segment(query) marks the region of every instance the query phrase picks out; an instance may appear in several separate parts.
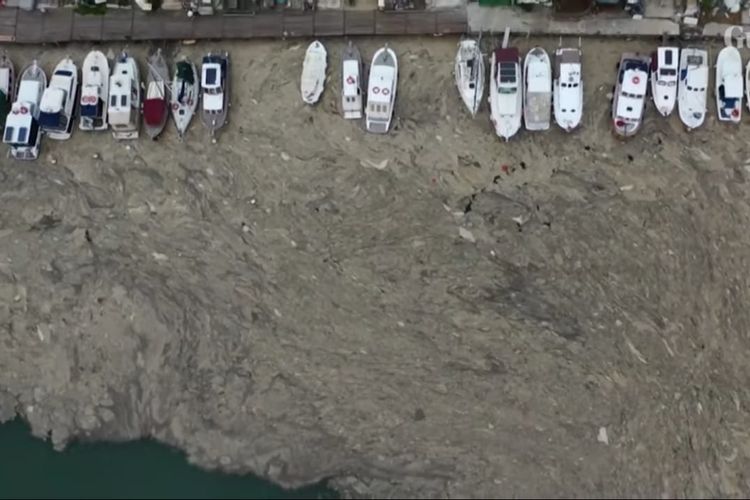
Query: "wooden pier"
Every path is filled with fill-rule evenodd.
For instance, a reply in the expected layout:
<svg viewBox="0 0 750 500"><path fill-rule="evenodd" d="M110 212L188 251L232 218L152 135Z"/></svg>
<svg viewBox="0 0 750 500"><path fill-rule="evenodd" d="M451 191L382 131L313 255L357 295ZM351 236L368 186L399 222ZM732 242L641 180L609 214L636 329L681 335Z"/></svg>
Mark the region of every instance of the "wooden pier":
<svg viewBox="0 0 750 500"><path fill-rule="evenodd" d="M298 12L292 11L263 13L251 15L221 14L188 18L185 12L161 11L147 13L134 8L125 10L111 9L104 15L80 15L71 8L52 9L45 12L31 12L13 8L0 8L0 41L23 44L120 41L279 38L370 35L433 35L465 33L468 29L466 9L458 9L427 11L399 11L385 12L377 11L321 10L314 12Z"/></svg>

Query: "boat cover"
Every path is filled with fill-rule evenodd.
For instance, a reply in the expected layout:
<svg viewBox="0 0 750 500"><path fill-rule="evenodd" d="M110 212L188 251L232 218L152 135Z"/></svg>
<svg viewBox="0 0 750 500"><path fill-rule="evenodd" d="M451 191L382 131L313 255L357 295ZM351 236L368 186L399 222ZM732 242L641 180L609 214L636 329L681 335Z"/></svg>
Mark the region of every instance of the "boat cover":
<svg viewBox="0 0 750 500"><path fill-rule="evenodd" d="M177 77L185 81L190 84L194 84L194 75L191 64L186 62L182 61L177 63Z"/></svg>
<svg viewBox="0 0 750 500"><path fill-rule="evenodd" d="M144 102L143 114L145 123L152 126L160 125L166 112L166 103L164 99L146 99Z"/></svg>

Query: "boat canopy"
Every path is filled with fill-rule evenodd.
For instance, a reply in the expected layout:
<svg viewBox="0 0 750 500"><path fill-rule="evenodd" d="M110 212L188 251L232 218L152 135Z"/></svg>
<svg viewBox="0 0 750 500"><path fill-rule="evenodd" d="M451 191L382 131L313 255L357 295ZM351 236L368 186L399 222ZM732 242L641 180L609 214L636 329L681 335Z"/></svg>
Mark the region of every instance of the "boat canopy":
<svg viewBox="0 0 750 500"><path fill-rule="evenodd" d="M202 66L202 86L207 89L211 89L220 88L222 81L221 66L217 63L207 63Z"/></svg>
<svg viewBox="0 0 750 500"><path fill-rule="evenodd" d="M742 77L738 75L729 75L729 77L724 80L719 87L720 97L722 99L737 99L742 97L743 93Z"/></svg>
<svg viewBox="0 0 750 500"><path fill-rule="evenodd" d="M20 102L37 103L40 96L43 91L42 84L39 80L22 80L20 83L17 100ZM36 105L34 104L31 108L33 112Z"/></svg>
<svg viewBox="0 0 750 500"><path fill-rule="evenodd" d="M44 93L40 105L40 109L43 114L52 113L58 113L63 109L66 93L63 89L56 87L49 87Z"/></svg>
<svg viewBox="0 0 750 500"><path fill-rule="evenodd" d="M160 125L166 112L166 100L159 98L151 98L144 101L143 115L145 123L150 126L155 126Z"/></svg>
<svg viewBox="0 0 750 500"><path fill-rule="evenodd" d="M126 125L130 124L131 114L131 104L130 100L131 80L128 76L115 76L111 78L110 91L109 114L109 122L113 125Z"/></svg>
<svg viewBox="0 0 750 500"><path fill-rule="evenodd" d="M520 58L518 49L513 47L511 48L503 48L495 50L495 58L497 63L503 62L507 62L518 63Z"/></svg>
<svg viewBox="0 0 750 500"><path fill-rule="evenodd" d="M203 110L208 111L217 112L223 110L223 93L213 94L207 94L209 93L203 95L202 101L203 103Z"/></svg>
<svg viewBox="0 0 750 500"><path fill-rule="evenodd" d="M191 64L185 61L179 61L176 66L176 70L177 78L181 79L190 84L195 83L194 73Z"/></svg>

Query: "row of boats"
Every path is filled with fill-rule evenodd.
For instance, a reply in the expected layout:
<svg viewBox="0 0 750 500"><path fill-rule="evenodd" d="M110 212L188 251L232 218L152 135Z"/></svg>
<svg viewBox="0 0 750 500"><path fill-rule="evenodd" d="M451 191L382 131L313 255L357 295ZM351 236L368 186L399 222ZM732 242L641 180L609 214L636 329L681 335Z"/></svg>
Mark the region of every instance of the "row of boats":
<svg viewBox="0 0 750 500"><path fill-rule="evenodd" d="M141 80L138 63L135 58L124 51L115 59L95 50L88 53L83 62L80 75L77 64L68 56L56 65L49 81L43 68L35 61L25 68L16 82L14 65L7 55L0 56L0 124L4 125L3 142L10 146L10 156L16 159L29 160L38 159L42 135L54 140L66 140L71 136L76 118L81 131L100 131L110 129L115 139L130 140L139 138L142 120L144 130L149 137L156 139L164 130L171 113L180 138L187 130L201 101L200 117L212 136L227 123L229 100L229 55L225 52L208 54L203 57L199 74L197 66L184 56L177 60L171 78L166 60L159 49L148 57L145 85Z"/></svg>
<svg viewBox="0 0 750 500"><path fill-rule="evenodd" d="M398 80L398 62L395 52L386 45L375 52L370 65L366 91L362 84L365 72L360 52L356 46L350 41L342 54L341 65L342 82L341 87L341 113L345 119L357 120L362 118L364 108L365 126L367 131L380 134L387 133L390 129L393 116ZM313 105L318 102L323 92L326 80L327 60L327 52L323 44L317 40L312 42L306 51L301 73L300 90L303 101L307 104Z"/></svg>
<svg viewBox="0 0 750 500"><path fill-rule="evenodd" d="M569 132L579 126L582 120L584 100L582 70L582 52L580 47L560 47L555 51L553 61L542 47L534 47L522 59L517 48L508 46L508 30L501 48L494 49L491 55L489 95L490 119L498 136L508 141L524 126L527 131L549 130L552 115L558 126ZM651 55L624 53L617 67L617 78L612 99L612 122L615 133L625 137L633 136L641 128L649 91L659 115L667 117L678 107L680 119L689 131L704 124L707 111L707 91L709 82L708 51L697 48L660 47ZM715 92L718 120L738 124L741 120L743 95L747 97L750 108L750 61L745 68L744 77L742 57L738 49L730 46L722 49L717 56ZM460 96L472 116L476 115L483 97L485 78L484 57L480 48L480 40L466 39L459 43L454 72Z"/></svg>

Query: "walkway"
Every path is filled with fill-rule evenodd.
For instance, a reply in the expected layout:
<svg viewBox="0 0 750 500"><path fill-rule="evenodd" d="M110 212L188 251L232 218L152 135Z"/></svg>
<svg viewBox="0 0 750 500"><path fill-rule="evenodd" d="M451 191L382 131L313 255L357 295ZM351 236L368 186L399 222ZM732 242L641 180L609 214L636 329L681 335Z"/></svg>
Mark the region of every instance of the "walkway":
<svg viewBox="0 0 750 500"><path fill-rule="evenodd" d="M44 13L30 12L12 8L1 8L0 13L0 41L23 43L61 43L73 41L95 42L100 41L210 39L236 39L356 35L459 34L467 31L466 9L385 12L371 11L323 10L312 13L290 11L252 15L218 15L189 18L182 12L161 12L146 13L136 9L121 10L111 9L104 16L80 15L69 8L51 9Z"/></svg>

